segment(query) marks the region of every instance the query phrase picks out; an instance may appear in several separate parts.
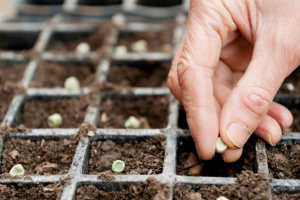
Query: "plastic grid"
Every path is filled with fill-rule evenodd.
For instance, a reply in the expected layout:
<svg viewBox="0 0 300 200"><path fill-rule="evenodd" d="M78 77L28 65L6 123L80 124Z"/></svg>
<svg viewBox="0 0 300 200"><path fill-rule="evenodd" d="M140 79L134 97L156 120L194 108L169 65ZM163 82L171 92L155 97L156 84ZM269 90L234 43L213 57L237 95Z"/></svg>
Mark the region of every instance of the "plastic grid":
<svg viewBox="0 0 300 200"><path fill-rule="evenodd" d="M96 133L94 137L86 137L83 142L79 142L68 174L64 175L52 175L48 176L36 175L31 176L31 180L22 178L14 180L6 179L0 179L0 184L9 184L13 183L34 184L52 183L58 181L61 177L72 176L71 184L64 188L61 199L75 199L76 189L85 184L102 185L106 185L107 182L97 178L97 175L87 175L88 169L89 151L90 145L93 140L109 139L142 140L153 137L157 135L166 135L166 144L163 172L157 175L115 175L115 180L112 181L113 184L130 184L136 182L144 181L149 177L155 177L161 182L166 182L170 184L172 189L170 199L172 199L172 193L174 188L179 183L186 187L198 188L206 186L217 185L231 184L235 182L236 178L221 177L203 177L181 176L176 174L177 154L177 149L180 148L179 139L183 137L191 137L188 131L177 128L178 115L179 111L179 102L174 99L167 88L133 88L133 94L125 90L121 91L117 95L122 97L135 95L138 96L153 96L166 95L170 96L169 107L168 126L163 129L136 130L116 129L97 129ZM91 88L84 88L81 90L68 90L61 88L30 88L29 85L33 78L39 62L45 60L61 62L70 62L72 61L83 62L89 59L97 58L97 52L92 52L86 56L70 55L54 55L46 49L55 31L73 31L76 33L83 31L92 31L98 24L78 24L61 23L55 18L45 24L19 23L4 23L0 24L0 31L21 32L28 35L32 31L39 31L40 33L33 48L41 54L30 60L21 83L27 90L27 94L21 95L15 95L8 111L1 125L7 124L11 127L21 123L21 107L25 100L42 97L47 98L72 97L88 94ZM171 61L172 57L174 53L128 53L124 55L114 55L113 51L113 46L116 42L120 31L128 30L134 32L154 30L155 31L164 31L163 25L157 24L129 23L120 28L115 30L111 37L112 44L109 49L111 57L107 59L101 59L98 64L96 78L98 82L105 81L109 71L111 61L127 61L149 60L153 61ZM77 134L78 129L32 129L31 133L23 134L25 133L11 134L11 137L35 140L51 140L59 138L69 138ZM299 192L300 180L285 180L273 179L271 184L277 191L292 192ZM260 160L259 155L263 154L266 158L266 152L265 143L259 140L255 144L257 171L265 171L269 176L267 160ZM0 62L13 61L22 61L26 60L26 56L15 52L3 51L0 54ZM100 111L98 106L89 106L84 120L92 124L97 125ZM298 102L300 96L292 96L285 94L280 94L276 96L275 101L282 103L289 107ZM283 136L281 141L278 145L300 144L300 133L290 133L292 134ZM178 46L185 27L181 24L174 29L174 51ZM0 161L4 143L9 137L0 142ZM100 102L105 93L100 93L98 101Z"/></svg>

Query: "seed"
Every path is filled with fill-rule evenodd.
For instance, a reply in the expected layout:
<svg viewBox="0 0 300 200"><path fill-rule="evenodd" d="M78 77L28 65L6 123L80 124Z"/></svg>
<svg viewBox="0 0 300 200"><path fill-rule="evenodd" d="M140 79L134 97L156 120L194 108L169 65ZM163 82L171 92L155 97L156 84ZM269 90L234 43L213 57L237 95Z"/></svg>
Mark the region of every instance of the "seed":
<svg viewBox="0 0 300 200"><path fill-rule="evenodd" d="M124 125L126 128L135 129L139 128L140 126L140 122L136 117L132 116L130 116L126 121Z"/></svg>
<svg viewBox="0 0 300 200"><path fill-rule="evenodd" d="M50 115L47 120L47 122L50 128L53 128L61 126L63 122L62 116L58 113L57 113Z"/></svg>
<svg viewBox="0 0 300 200"><path fill-rule="evenodd" d="M9 173L14 176L20 175L24 175L25 171L22 165L20 164L16 164L18 165L13 166L10 171Z"/></svg>
<svg viewBox="0 0 300 200"><path fill-rule="evenodd" d="M72 77L67 78L64 83L64 87L67 89L76 89L80 88L80 84L79 80L75 77L71 76Z"/></svg>
<svg viewBox="0 0 300 200"><path fill-rule="evenodd" d="M285 85L288 90L290 91L294 91L294 89L295 89L293 84L289 83L286 83Z"/></svg>
<svg viewBox="0 0 300 200"><path fill-rule="evenodd" d="M127 47L124 45L118 45L120 46L116 46L114 49L114 52L117 54L126 54L127 52Z"/></svg>
<svg viewBox="0 0 300 200"><path fill-rule="evenodd" d="M120 173L124 171L125 167L125 162L121 160L116 160L112 165L112 170L117 173Z"/></svg>
<svg viewBox="0 0 300 200"><path fill-rule="evenodd" d="M229 200L229 199L223 196L221 196L216 199L217 200Z"/></svg>
<svg viewBox="0 0 300 200"><path fill-rule="evenodd" d="M221 138L222 137L218 137L215 150L217 153L222 153L227 149L227 145L225 144Z"/></svg>
<svg viewBox="0 0 300 200"><path fill-rule="evenodd" d="M141 53L143 52L147 52L147 48L148 44L147 41L143 40L139 40L137 41L132 43L131 46L132 50L135 52Z"/></svg>
<svg viewBox="0 0 300 200"><path fill-rule="evenodd" d="M192 176L200 176L202 171L202 166L200 165L196 165L190 168L189 169L189 174Z"/></svg>
<svg viewBox="0 0 300 200"><path fill-rule="evenodd" d="M79 44L78 45L75 50L76 53L79 54L88 54L90 51L90 45L86 43L83 42Z"/></svg>

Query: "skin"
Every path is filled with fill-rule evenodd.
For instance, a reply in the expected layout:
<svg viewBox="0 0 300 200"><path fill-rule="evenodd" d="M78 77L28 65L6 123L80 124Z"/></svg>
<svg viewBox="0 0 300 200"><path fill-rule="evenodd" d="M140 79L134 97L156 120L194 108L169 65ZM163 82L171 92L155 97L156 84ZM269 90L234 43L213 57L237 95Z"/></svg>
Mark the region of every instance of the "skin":
<svg viewBox="0 0 300 200"><path fill-rule="evenodd" d="M241 156L243 147L250 135L254 134L272 145L276 144L280 139L282 134L281 127L288 127L292 124L293 118L289 110L273 101L275 95L284 80L300 63L300 19L298 15L300 8L300 1L296 0L283 1L279 0L191 0L188 20L186 30L179 47L174 58L168 79L168 85L173 95L184 105L187 115L187 120L199 157L204 160L210 159L214 156L217 137L220 135L229 148L222 155L225 162L234 162Z"/></svg>

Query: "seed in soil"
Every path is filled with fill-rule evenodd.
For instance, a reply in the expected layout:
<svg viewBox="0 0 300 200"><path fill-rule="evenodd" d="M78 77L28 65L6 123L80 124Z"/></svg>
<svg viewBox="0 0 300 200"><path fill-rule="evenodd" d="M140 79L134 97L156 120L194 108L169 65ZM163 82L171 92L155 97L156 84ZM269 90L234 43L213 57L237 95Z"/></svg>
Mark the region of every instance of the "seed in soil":
<svg viewBox="0 0 300 200"><path fill-rule="evenodd" d="M40 32L41 31L0 31L0 39L1 37L0 46L0 51L14 51L27 50L32 49L35 44L37 39Z"/></svg>
<svg viewBox="0 0 300 200"><path fill-rule="evenodd" d="M165 140L165 136L159 136L151 138L145 137L128 137L130 138L125 137L120 139L118 138L113 138L110 140L101 139L100 141L93 141L91 144L89 164L89 174L98 174L102 172L113 175L115 174L112 170L112 165L115 160L122 160L125 164L125 168L122 174L147 174L151 171L151 174L158 174L162 173L166 141Z"/></svg>
<svg viewBox="0 0 300 200"><path fill-rule="evenodd" d="M129 61L125 62L113 62L110 69L108 76L108 81L115 84L123 86L138 87L167 87L167 79L168 73L170 69L170 62L166 61L162 62L142 61L136 61L132 62Z"/></svg>
<svg viewBox="0 0 300 200"><path fill-rule="evenodd" d="M49 128L47 120L48 116L54 113L60 113L63 119L63 123L59 128L78 128L83 121L86 113L89 102L89 96L78 96L80 97L66 98L61 98L39 97L34 97L33 99L25 101L22 110L23 114L22 117L23 121L21 122L25 127L32 128Z"/></svg>
<svg viewBox="0 0 300 200"><path fill-rule="evenodd" d="M277 146L273 147L269 145L267 145L267 154L269 171L270 175L272 178L281 179L299 179L300 177L300 163L299 159L300 151L300 146L295 144L296 145L281 146Z"/></svg>
<svg viewBox="0 0 300 200"><path fill-rule="evenodd" d="M25 170L25 175L44 174L44 173L55 174L66 174L69 170L77 147L78 139L74 138L68 139L61 139L56 141L52 140L48 141L42 140L35 141L12 138L8 140L4 143L2 157L2 163L1 167L2 173L8 173L13 166L17 164L21 164ZM19 154L16 158L12 158L11 152L18 150Z"/></svg>
<svg viewBox="0 0 300 200"><path fill-rule="evenodd" d="M112 171L118 173L122 173L124 171L125 167L125 162L121 160L117 160L113 162L112 167Z"/></svg>
<svg viewBox="0 0 300 200"><path fill-rule="evenodd" d="M136 45L134 45L134 43L141 40L145 42L142 42L141 45L143 48L139 49L138 52L141 50L149 52L172 52L173 48L172 42L173 38L173 25L169 24L166 24L166 29L165 31L159 32L121 32L117 43L116 46L122 45L126 46L129 52L136 52L134 51L138 49L135 49ZM168 30L167 28L168 26L169 28ZM145 45L146 41L147 45ZM146 48L144 47L147 46Z"/></svg>
<svg viewBox="0 0 300 200"><path fill-rule="evenodd" d="M68 78L67 78L65 82L64 83L64 87L67 89L76 89L80 88L80 83L78 79L76 77L72 76Z"/></svg>
<svg viewBox="0 0 300 200"><path fill-rule="evenodd" d="M125 121L131 116L135 116L137 119L146 118L152 128L165 128L168 122L169 104L169 96L153 96L141 97L129 96L125 97L125 95L122 99L118 97L113 98L104 98L101 103L100 112L101 110L100 117L104 113L106 113L106 121L101 121L101 118L99 123L101 128L124 128ZM140 128L146 128L145 126Z"/></svg>
<svg viewBox="0 0 300 200"><path fill-rule="evenodd" d="M9 173L11 174L9 175L15 176L20 175L24 175L25 172L23 166L20 164L16 164L18 165L14 165L11 169Z"/></svg>
<svg viewBox="0 0 300 200"><path fill-rule="evenodd" d="M50 128L54 128L59 127L62 125L63 121L63 120L62 116L58 113L53 113L55 114L50 115L47 120L48 125Z"/></svg>
<svg viewBox="0 0 300 200"><path fill-rule="evenodd" d="M229 200L229 199L223 196L221 196L216 199L217 200Z"/></svg>
<svg viewBox="0 0 300 200"><path fill-rule="evenodd" d="M140 122L136 117L132 116L130 116L126 121L124 125L125 128L132 129L136 129L140 127Z"/></svg>
<svg viewBox="0 0 300 200"><path fill-rule="evenodd" d="M139 40L134 42L131 44L131 47L132 51L139 53L147 52L148 45L147 41L143 40Z"/></svg>
<svg viewBox="0 0 300 200"><path fill-rule="evenodd" d="M126 46L124 45L118 45L120 46L116 46L114 49L114 53L119 54L126 54L127 52L128 51Z"/></svg>
<svg viewBox="0 0 300 200"><path fill-rule="evenodd" d="M43 88L52 88L57 87L61 88L65 86L65 81L70 77L76 77L81 85L79 86L85 87L91 85L95 80L96 64L88 61L89 62L74 62L70 63L60 62L40 62L36 72L34 78L30 84L30 87Z"/></svg>
<svg viewBox="0 0 300 200"><path fill-rule="evenodd" d="M84 185L77 189L76 194L76 200L87 199L102 199L109 200L122 199L141 200L139 199L148 200L161 200L170 198L170 187L168 183L161 183L153 177L149 177L146 181L142 182L128 183L117 183L103 182L96 185Z"/></svg>
<svg viewBox="0 0 300 200"><path fill-rule="evenodd" d="M206 161L201 160L196 157L197 153L196 151L194 142L191 136L180 136L177 140L177 156L178 154L176 172L179 175L186 176L195 175L215 177L236 177L236 175L240 173L244 170L250 170L254 172L256 171L256 164L255 143L256 137L252 135L249 140L245 145L243 153L241 157L237 162L233 163L225 163L222 158L220 154L216 154L212 160ZM194 167L198 170L190 169ZM202 169L199 169L201 165Z"/></svg>
<svg viewBox="0 0 300 200"><path fill-rule="evenodd" d="M89 49L91 49L89 45L90 44L88 44L84 42L83 42L79 44L78 45L75 50L76 53L80 55L85 55L89 53L90 53L91 50Z"/></svg>

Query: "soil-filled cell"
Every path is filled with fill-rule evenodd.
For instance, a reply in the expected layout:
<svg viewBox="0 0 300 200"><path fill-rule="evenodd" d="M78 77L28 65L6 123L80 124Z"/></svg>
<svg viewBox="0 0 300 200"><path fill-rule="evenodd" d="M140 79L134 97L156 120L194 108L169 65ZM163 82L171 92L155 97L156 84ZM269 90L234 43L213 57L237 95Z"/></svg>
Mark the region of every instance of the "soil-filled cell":
<svg viewBox="0 0 300 200"><path fill-rule="evenodd" d="M280 189L278 190L273 190L272 193L272 199L275 200L299 200L300 198L300 191L298 187L296 190L292 191L289 189L296 189L293 187L281 187L277 189Z"/></svg>
<svg viewBox="0 0 300 200"><path fill-rule="evenodd" d="M9 82L12 83L18 83L23 77L25 69L26 69L27 63L20 63L6 62L2 61L4 62L0 62L0 86L4 85L4 84Z"/></svg>
<svg viewBox="0 0 300 200"><path fill-rule="evenodd" d="M185 176L198 176L221 177L236 177L236 175L240 173L244 170L249 170L254 172L258 171L256 170L257 162L256 164L255 143L256 137L252 136L249 140L244 147L242 156L239 160L233 163L225 163L220 155L216 153L213 159L206 161L200 160L197 158L197 154L195 148L195 144L190 136L186 136L182 137L179 137L177 143L178 146L177 151L177 174Z"/></svg>
<svg viewBox="0 0 300 200"><path fill-rule="evenodd" d="M118 85L124 86L137 87L167 87L167 79L168 73L170 69L170 62L164 61L166 62L153 62L149 61L147 62L143 61L141 62L116 62L112 63L112 65L110 69L108 81Z"/></svg>
<svg viewBox="0 0 300 200"><path fill-rule="evenodd" d="M163 168L164 156L165 152L166 140L165 136L158 136L151 138L142 137L132 138L128 137L126 138L113 138L110 140L100 139L102 140L96 140L91 143L89 165L89 174L99 174L100 172L104 172L107 174L129 174L133 175L148 174L158 174L162 173ZM115 160L121 160L125 162L125 167L123 172L119 173L114 173L112 170L112 165Z"/></svg>
<svg viewBox="0 0 300 200"><path fill-rule="evenodd" d="M41 184L37 185L17 184L8 184L10 185L4 184L0 184L0 196L2 200L11 200L9 199L18 200L25 200L23 199L38 200L44 199L51 200L55 200L60 199L62 193L63 187L61 186L57 187L58 183L54 183L52 184Z"/></svg>
<svg viewBox="0 0 300 200"><path fill-rule="evenodd" d="M22 123L25 127L30 128L50 128L47 122L47 117L55 113L59 113L62 117L62 125L58 128L78 128L83 121L86 113L89 102L89 96L79 96L81 97L65 98L62 97L57 99L36 98L26 101L25 102L22 108Z"/></svg>
<svg viewBox="0 0 300 200"><path fill-rule="evenodd" d="M172 25L165 24L167 25L165 26L170 26L170 29L165 31L159 32L121 32L121 33L118 40L117 45L124 45L128 48L126 49L130 52L133 52L132 48L132 44L137 41L140 40L145 40L147 43L147 52L172 52L173 48L173 43L172 45L173 37Z"/></svg>
<svg viewBox="0 0 300 200"><path fill-rule="evenodd" d="M13 32L7 31L3 32L0 32L0 51L23 50L27 50L33 48L33 47L35 44L39 34L39 30L38 32L34 31L30 32L22 31L15 31Z"/></svg>
<svg viewBox="0 0 300 200"><path fill-rule="evenodd" d="M95 6L99 6L114 5L118 5L122 4L122 0L100 0L102 1L96 0L79 0L78 4L81 5Z"/></svg>
<svg viewBox="0 0 300 200"><path fill-rule="evenodd" d="M110 183L108 182L96 185L84 185L78 188L76 192L76 200L87 199L104 199L108 200L123 199L137 200L144 199L142 200L164 199L168 199L170 196L170 188L169 184L165 183L161 183L153 177L149 177L146 181L142 182L130 183Z"/></svg>
<svg viewBox="0 0 300 200"><path fill-rule="evenodd" d="M274 146L267 145L267 153L269 172L271 177L277 179L300 179L300 170L299 166L300 162L299 163L300 153L300 142L296 140L297 141L290 141L281 140L280 143L273 147Z"/></svg>
<svg viewBox="0 0 300 200"><path fill-rule="evenodd" d="M35 141L16 138L12 138L7 140L4 144L2 158L1 173L8 173L14 165L21 164L25 171L25 175L44 174L67 174L71 166L72 161L77 147L78 139L74 138L70 139L48 140L39 140Z"/></svg>
<svg viewBox="0 0 300 200"><path fill-rule="evenodd" d="M90 48L91 51L95 51L103 47L109 43L109 38L111 34L112 29L112 25L108 23L102 25L95 30L79 31L74 31L66 32L68 31L63 32L55 31L52 35L50 39L50 43L47 46L47 50L49 50L52 52L60 53L71 52L75 53L75 50L78 45L79 44L84 42L85 43L89 44Z"/></svg>
<svg viewBox="0 0 300 200"><path fill-rule="evenodd" d="M125 123L129 117L133 116L140 121L140 125L138 128L144 129L155 128L165 128L168 122L169 106L169 96L153 96L139 97L131 96L133 97L121 98L115 97L102 99L100 110L100 128L125 128Z"/></svg>
<svg viewBox="0 0 300 200"><path fill-rule="evenodd" d="M49 88L60 87L60 88L64 87L64 83L68 77L76 77L79 81L81 87L87 87L95 81L95 75L97 67L95 63L90 62L82 63L68 63L48 62L40 62L36 72L34 78L30 84L30 87L43 88Z"/></svg>

